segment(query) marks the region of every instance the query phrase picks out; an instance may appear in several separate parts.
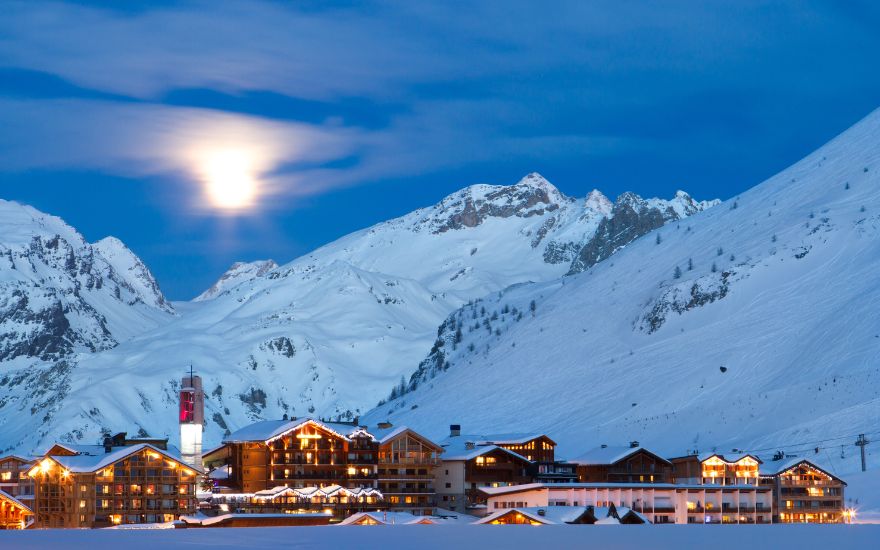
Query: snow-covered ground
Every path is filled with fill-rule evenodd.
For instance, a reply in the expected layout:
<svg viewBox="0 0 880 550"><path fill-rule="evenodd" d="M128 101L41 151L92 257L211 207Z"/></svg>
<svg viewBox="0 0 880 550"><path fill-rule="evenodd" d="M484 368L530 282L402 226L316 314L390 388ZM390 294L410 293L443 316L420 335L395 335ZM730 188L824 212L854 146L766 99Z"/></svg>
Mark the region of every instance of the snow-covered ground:
<svg viewBox="0 0 880 550"><path fill-rule="evenodd" d="M543 548L606 548L642 550L649 548L709 548L716 550L811 548L875 548L880 540L880 525L813 526L809 525L719 526L447 526L351 526L201 529L136 531L126 530L61 530L0 532L0 547L21 550L42 550L49 548L100 550L144 550L190 548L234 549L251 548L364 548L475 549L492 548L507 550Z"/></svg>

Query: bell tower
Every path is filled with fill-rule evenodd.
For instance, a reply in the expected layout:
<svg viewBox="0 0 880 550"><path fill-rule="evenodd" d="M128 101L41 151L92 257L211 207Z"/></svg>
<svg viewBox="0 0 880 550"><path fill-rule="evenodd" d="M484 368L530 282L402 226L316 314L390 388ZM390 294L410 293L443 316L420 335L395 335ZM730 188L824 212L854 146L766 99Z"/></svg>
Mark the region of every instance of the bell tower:
<svg viewBox="0 0 880 550"><path fill-rule="evenodd" d="M202 436L204 421L204 396L201 378L194 374L191 366L190 373L182 379L180 394L179 411L180 437L180 449L183 460L191 466L202 469Z"/></svg>

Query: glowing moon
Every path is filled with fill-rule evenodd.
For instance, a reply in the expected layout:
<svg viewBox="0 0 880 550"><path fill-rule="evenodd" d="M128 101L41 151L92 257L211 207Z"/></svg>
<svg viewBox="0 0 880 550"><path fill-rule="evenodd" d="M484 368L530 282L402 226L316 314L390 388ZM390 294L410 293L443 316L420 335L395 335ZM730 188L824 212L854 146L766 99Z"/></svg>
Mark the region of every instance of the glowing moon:
<svg viewBox="0 0 880 550"><path fill-rule="evenodd" d="M253 163L249 155L244 150L221 150L205 155L202 161L201 170L207 198L215 208L231 211L245 210L254 206L258 193L258 184Z"/></svg>

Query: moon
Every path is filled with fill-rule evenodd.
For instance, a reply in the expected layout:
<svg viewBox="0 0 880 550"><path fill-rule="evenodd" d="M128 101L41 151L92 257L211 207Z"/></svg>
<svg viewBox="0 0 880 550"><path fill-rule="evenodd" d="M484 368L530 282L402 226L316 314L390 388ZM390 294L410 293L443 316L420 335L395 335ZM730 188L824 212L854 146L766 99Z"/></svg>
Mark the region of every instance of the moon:
<svg viewBox="0 0 880 550"><path fill-rule="evenodd" d="M228 211L240 211L250 209L255 205L258 195L259 187L252 160L244 150L221 150L205 155L201 169L207 197L212 206L218 209Z"/></svg>

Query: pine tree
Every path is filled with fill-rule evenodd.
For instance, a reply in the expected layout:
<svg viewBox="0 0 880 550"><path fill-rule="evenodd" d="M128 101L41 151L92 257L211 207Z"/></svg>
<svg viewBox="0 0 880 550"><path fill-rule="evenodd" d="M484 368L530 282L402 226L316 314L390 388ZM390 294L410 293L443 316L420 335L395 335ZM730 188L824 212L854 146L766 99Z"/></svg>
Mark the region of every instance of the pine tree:
<svg viewBox="0 0 880 550"><path fill-rule="evenodd" d="M717 252L717 256L722 256L724 252L722 247L718 247Z"/></svg>
<svg viewBox="0 0 880 550"><path fill-rule="evenodd" d="M655 244L659 244L658 245L662 242L662 239L660 233L657 233L656 238Z"/></svg>
<svg viewBox="0 0 880 550"><path fill-rule="evenodd" d="M533 316L535 315L536 308L536 304L535 300L531 300L529 307L530 307L530 310Z"/></svg>
<svg viewBox="0 0 880 550"><path fill-rule="evenodd" d="M717 273L717 266L715 262L713 262L711 266L711 272L715 273L716 271Z"/></svg>
<svg viewBox="0 0 880 550"><path fill-rule="evenodd" d="M676 266L673 275L674 279L678 279L681 277L682 273L682 272L679 266Z"/></svg>
<svg viewBox="0 0 880 550"><path fill-rule="evenodd" d="M689 258L688 261L688 265L687 267L688 271L692 271L693 269L693 262L691 258Z"/></svg>

